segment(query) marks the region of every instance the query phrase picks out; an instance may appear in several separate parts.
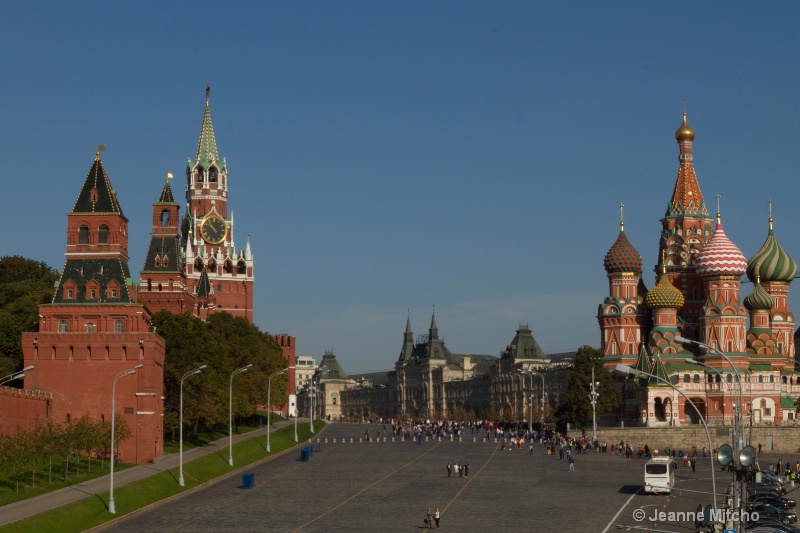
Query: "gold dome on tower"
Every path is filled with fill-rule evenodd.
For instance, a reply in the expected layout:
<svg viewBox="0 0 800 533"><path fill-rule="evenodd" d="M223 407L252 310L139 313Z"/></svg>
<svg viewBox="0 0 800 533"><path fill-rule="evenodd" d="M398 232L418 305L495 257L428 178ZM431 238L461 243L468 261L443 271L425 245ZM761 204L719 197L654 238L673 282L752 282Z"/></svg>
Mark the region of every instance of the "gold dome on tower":
<svg viewBox="0 0 800 533"><path fill-rule="evenodd" d="M675 134L676 139L678 142L687 141L693 141L695 134L693 129L688 125L686 116L686 112L684 110L683 116L683 120L682 124L678 129Z"/></svg>

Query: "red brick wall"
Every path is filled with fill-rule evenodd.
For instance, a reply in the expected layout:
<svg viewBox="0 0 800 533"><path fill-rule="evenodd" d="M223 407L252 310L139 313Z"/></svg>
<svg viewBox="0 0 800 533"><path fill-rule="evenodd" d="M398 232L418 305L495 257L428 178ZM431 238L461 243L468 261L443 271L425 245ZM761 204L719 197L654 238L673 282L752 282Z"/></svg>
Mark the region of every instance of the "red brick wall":
<svg viewBox="0 0 800 533"><path fill-rule="evenodd" d="M144 332L113 333L107 332L85 333L62 333L41 331L23 334L22 340L26 366L35 365L35 370L28 372L25 378L25 388L41 390L52 395L50 416L61 424L69 418L75 419L87 414L95 420L111 421L112 387L116 376L140 363L144 365L136 374L122 377L117 381L115 397L115 412L126 419L133 436L119 448L122 461L141 463L151 462L163 453L163 369L165 349L164 340L154 333ZM130 306L133 313L140 306Z"/></svg>
<svg viewBox="0 0 800 533"><path fill-rule="evenodd" d="M20 389L2 386L0 390L0 433L14 435L18 426L27 429L31 428L35 419L46 420L52 399L52 395L38 391Z"/></svg>

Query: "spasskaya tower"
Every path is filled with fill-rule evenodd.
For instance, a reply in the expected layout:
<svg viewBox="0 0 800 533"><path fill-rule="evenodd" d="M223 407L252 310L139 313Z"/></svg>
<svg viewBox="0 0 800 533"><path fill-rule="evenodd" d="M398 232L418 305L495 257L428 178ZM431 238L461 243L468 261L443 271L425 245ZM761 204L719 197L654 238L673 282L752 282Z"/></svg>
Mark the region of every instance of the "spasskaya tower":
<svg viewBox="0 0 800 533"><path fill-rule="evenodd" d="M195 159L189 158L186 169L186 195L187 209L181 225L181 241L184 258L183 267L188 290L197 300L194 304L195 314L203 318L216 311L225 311L253 322L253 301L254 263L248 235L244 248L236 248L234 238L234 213L228 210L229 184L226 160L219 157L209 104L210 86L206 86L205 109Z"/></svg>

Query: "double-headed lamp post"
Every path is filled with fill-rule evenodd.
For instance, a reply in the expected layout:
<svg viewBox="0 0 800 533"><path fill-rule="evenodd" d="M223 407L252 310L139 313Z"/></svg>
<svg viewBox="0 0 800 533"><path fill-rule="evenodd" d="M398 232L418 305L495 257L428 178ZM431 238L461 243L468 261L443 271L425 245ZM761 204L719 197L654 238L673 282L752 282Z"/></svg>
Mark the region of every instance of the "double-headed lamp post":
<svg viewBox="0 0 800 533"><path fill-rule="evenodd" d="M600 384L599 382L595 380L594 365L592 367L592 380L590 384L590 393L589 395L592 407L593 415L593 428L592 447L597 439L596 409L597 400L600 395L597 390Z"/></svg>
<svg viewBox="0 0 800 533"><path fill-rule="evenodd" d="M229 466L233 466L232 447L232 389L233 379L235 375L247 372L249 368L254 365L251 363L243 367L233 371L230 377L229 396L229 461Z"/></svg>
<svg viewBox="0 0 800 533"><path fill-rule="evenodd" d="M529 431L532 436L533 430L532 424L533 416L533 377L531 373L527 371L520 369L516 371L524 376L528 376L530 381L529 409L530 416L529 417Z"/></svg>
<svg viewBox="0 0 800 533"><path fill-rule="evenodd" d="M4 385L4 384L14 380L24 378L26 372L34 369L36 367L33 365L29 365L31 366L26 367L20 371L16 372L4 377L0 378L0 385Z"/></svg>
<svg viewBox="0 0 800 533"><path fill-rule="evenodd" d="M180 486L185 486L182 466L183 462L182 458L183 454L183 442L182 438L183 430L183 383L185 379L191 376L199 374L208 365L203 365L184 374L180 381L180 405L179 428L179 477L178 481Z"/></svg>
<svg viewBox="0 0 800 533"><path fill-rule="evenodd" d="M124 376L136 374L137 369L143 368L143 364L139 364L131 369L121 372L114 378L112 386L111 422L110 474L110 492L108 509L111 514L116 514L115 503L113 492L114 488L114 469L115 457L114 453L115 435L115 389L117 381Z"/></svg>
<svg viewBox="0 0 800 533"><path fill-rule="evenodd" d="M266 452L269 453L271 452L270 445L270 420L272 412L271 399L271 382L272 378L278 375L285 373L289 369L287 368L280 371L274 373L269 376L268 381L268 392L267 409L268 413L267 420L267 429Z"/></svg>

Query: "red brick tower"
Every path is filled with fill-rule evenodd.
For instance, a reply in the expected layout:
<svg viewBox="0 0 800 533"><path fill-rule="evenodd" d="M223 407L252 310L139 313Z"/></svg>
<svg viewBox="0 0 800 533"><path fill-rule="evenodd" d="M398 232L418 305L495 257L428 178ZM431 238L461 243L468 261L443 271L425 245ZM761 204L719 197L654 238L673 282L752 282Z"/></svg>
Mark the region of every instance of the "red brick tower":
<svg viewBox="0 0 800 533"><path fill-rule="evenodd" d="M151 239L144 265L140 275L139 302L145 305L152 312L164 309L174 313L194 312L196 305L195 296L188 290L186 277L184 273L183 253L178 232L179 220L179 207L174 198L169 180L170 174L158 199L153 205Z"/></svg>
<svg viewBox="0 0 800 533"><path fill-rule="evenodd" d="M195 312L198 316L216 311L225 311L253 322L253 303L254 263L248 236L244 249L236 249L234 242L234 227L233 214L228 214L228 179L226 161L219 158L209 105L210 88L207 86L205 110L195 160L189 159L186 170L187 184L187 209L182 226L185 272L190 293L203 300ZM201 275L206 272L207 280L201 284ZM201 295L198 291L208 291Z"/></svg>
<svg viewBox="0 0 800 533"><path fill-rule="evenodd" d="M136 291L128 267L128 220L123 214L98 152L72 210L68 215L66 261L52 303L39 306L40 320L38 332L22 334L25 365L35 365L36 370L25 375L25 388L51 393L53 397L51 416L57 423L73 420L87 414L95 420L111 421L112 386L116 376L141 364L136 374L121 378L116 385L115 411L125 419L133 436L120 447L121 460L140 463L149 462L162 454L163 370L165 347L163 339L149 331L150 314L143 305L136 303Z"/></svg>

